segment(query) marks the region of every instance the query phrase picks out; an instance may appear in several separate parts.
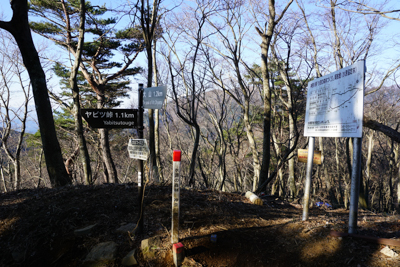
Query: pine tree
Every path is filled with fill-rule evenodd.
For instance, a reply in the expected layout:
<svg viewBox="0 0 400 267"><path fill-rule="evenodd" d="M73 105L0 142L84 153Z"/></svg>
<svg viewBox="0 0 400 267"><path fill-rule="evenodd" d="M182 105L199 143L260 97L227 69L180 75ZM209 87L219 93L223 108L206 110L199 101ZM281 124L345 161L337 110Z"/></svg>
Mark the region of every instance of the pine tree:
<svg viewBox="0 0 400 267"><path fill-rule="evenodd" d="M128 77L137 74L142 70L138 67L130 67L138 54L142 51L143 43L138 32L134 26L119 31L115 30L118 18L105 16L107 11L106 6L93 6L87 0L85 8L86 14L85 41L82 50L82 61L80 65L81 76L85 79L87 85L95 94L95 99L88 102L96 105L97 109L117 107L120 103L117 98L127 96L129 82ZM31 28L37 33L53 41L74 56L77 52L78 23L79 1L75 0L55 2L48 0L31 0L31 12L44 20L39 22L31 22ZM106 168L105 173L107 181L118 183L117 172L110 151L108 129L99 129L103 161ZM122 53L123 59L117 56L117 52Z"/></svg>

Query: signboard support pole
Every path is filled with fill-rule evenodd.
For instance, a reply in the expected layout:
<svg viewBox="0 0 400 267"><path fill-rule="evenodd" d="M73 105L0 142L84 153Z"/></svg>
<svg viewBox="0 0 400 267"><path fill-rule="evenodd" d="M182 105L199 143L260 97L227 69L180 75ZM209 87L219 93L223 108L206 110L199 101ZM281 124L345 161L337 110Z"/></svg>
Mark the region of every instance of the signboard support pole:
<svg viewBox="0 0 400 267"><path fill-rule="evenodd" d="M352 234L356 234L357 222L358 205L359 199L360 181L361 169L361 154L362 138L353 138L353 144L354 148L353 153L353 162L352 169L351 188L350 207L349 218L349 222L348 233Z"/></svg>
<svg viewBox="0 0 400 267"><path fill-rule="evenodd" d="M139 219L137 223L137 233L143 233L144 228L143 225L144 194L143 185L144 187L143 180L144 174L143 169L144 171L143 164L143 160L139 160L138 177L138 191L139 213ZM143 114L144 110L143 105L143 93L144 91L143 84L139 84L138 97L139 101L138 118L138 137L139 139L143 139Z"/></svg>
<svg viewBox="0 0 400 267"><path fill-rule="evenodd" d="M179 150L174 150L173 153L173 172L172 195L172 209L171 240L171 244L175 244L179 242L179 223L180 201L180 173L181 155L181 151Z"/></svg>
<svg viewBox="0 0 400 267"><path fill-rule="evenodd" d="M315 137L310 136L309 139L308 155L307 160L307 167L306 174L305 187L303 205L303 215L302 220L304 221L308 220L309 212L309 203L310 193L311 183L313 164L314 155Z"/></svg>

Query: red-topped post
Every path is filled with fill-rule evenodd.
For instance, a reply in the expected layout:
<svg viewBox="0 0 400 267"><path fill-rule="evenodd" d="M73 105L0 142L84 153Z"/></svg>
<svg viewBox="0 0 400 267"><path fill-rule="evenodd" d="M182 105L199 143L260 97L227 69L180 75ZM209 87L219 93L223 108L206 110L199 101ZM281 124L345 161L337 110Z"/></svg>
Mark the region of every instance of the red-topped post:
<svg viewBox="0 0 400 267"><path fill-rule="evenodd" d="M179 150L174 150L173 153L173 171L172 194L172 224L171 228L172 228L171 240L172 244L178 243L179 241L179 233L178 235L179 227L179 220L180 198L180 171L181 155L181 151Z"/></svg>
<svg viewBox="0 0 400 267"><path fill-rule="evenodd" d="M181 154L181 150L173 150L173 171L172 194L172 225L171 241L173 245L173 258L175 266L181 266L184 259L184 247L179 241L179 224L180 202L180 172Z"/></svg>

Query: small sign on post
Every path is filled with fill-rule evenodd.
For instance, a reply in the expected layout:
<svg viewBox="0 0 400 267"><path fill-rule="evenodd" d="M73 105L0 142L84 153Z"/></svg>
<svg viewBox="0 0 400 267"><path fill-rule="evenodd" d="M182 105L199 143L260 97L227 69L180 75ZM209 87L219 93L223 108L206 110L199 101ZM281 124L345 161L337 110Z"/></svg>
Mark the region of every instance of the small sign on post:
<svg viewBox="0 0 400 267"><path fill-rule="evenodd" d="M298 149L298 162L307 163L308 155L308 150L306 149ZM314 150L313 163L314 164L320 165L322 164L321 155L321 151L316 150L315 152Z"/></svg>
<svg viewBox="0 0 400 267"><path fill-rule="evenodd" d="M171 228L172 228L171 240L172 244L178 243L179 241L179 223L180 201L180 171L181 155L181 151L179 150L174 150L173 153L173 172L172 195L172 224Z"/></svg>
<svg viewBox="0 0 400 267"><path fill-rule="evenodd" d="M130 139L128 145L128 150L130 158L135 159L143 160L147 160L149 155L149 150L146 139Z"/></svg>
<svg viewBox="0 0 400 267"><path fill-rule="evenodd" d="M146 88L144 89L143 100L143 104L145 109L162 109L163 104L167 93L167 87L165 86L161 86L157 87L152 87Z"/></svg>

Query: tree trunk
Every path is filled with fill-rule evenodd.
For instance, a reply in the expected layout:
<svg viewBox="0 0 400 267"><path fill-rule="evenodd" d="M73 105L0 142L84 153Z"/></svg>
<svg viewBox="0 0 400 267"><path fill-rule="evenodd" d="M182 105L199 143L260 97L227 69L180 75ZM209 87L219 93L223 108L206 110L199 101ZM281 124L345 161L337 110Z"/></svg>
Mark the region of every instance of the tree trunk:
<svg viewBox="0 0 400 267"><path fill-rule="evenodd" d="M157 183L159 182L158 173L158 169L156 164L155 141L155 130L154 113L154 109L148 109L149 125L149 147L150 153L149 168L151 171L153 182ZM152 87L153 71L153 60L152 55L151 42L150 44L146 46L146 48L148 59L148 63L147 88L148 88Z"/></svg>
<svg viewBox="0 0 400 267"><path fill-rule="evenodd" d="M73 103L74 107L73 112L75 123L75 130L78 138L80 157L82 164L84 175L84 179L86 184L88 185L93 183L92 178L92 174L90 162L90 158L84 134L81 112L79 89L77 81L77 76L81 60L82 48L84 42L85 20L85 7L84 0L81 0L81 5L79 32L79 39L77 47L75 57L75 61L72 70L70 78L70 85L72 89Z"/></svg>
<svg viewBox="0 0 400 267"><path fill-rule="evenodd" d="M194 180L195 173L196 157L199 145L200 137L200 128L196 121L195 121L192 127L194 128L195 132L195 137L192 151L192 155L190 164L189 183L190 186L194 186L195 184L195 178Z"/></svg>
<svg viewBox="0 0 400 267"><path fill-rule="evenodd" d="M368 150L366 164L366 168L364 185L364 189L367 202L367 207L370 208L369 197L369 185L371 178L371 171L372 157L372 153L374 145L374 133L372 130L371 132L368 136Z"/></svg>
<svg viewBox="0 0 400 267"><path fill-rule="evenodd" d="M263 100L264 104L263 117L263 153L259 183L259 184L263 184L268 178L268 172L270 164L270 143L271 135L270 137L271 125L271 90L269 82L270 80L269 76L268 63L268 52L274 28L269 27L270 31L266 35L262 35L261 52L261 64L263 84Z"/></svg>
<svg viewBox="0 0 400 267"><path fill-rule="evenodd" d="M262 32L259 28L255 27L262 40L261 45L261 68L263 84L263 101L264 105L263 120L263 157L262 161L260 177L259 186L258 190L261 190L260 185L266 185L268 178L270 162L271 126L271 114L272 108L271 103L271 97L270 76L268 66L268 55L270 46L275 29L276 24L280 21L287 10L293 1L294 0L289 0L286 6L283 10L277 20L276 17L275 0L269 0L268 5L269 14L268 23L265 23L267 26L266 32Z"/></svg>
<svg viewBox="0 0 400 267"><path fill-rule="evenodd" d="M0 22L0 27L10 32L14 37L21 52L25 67L28 71L32 86L35 104L39 125L46 164L51 184L54 187L67 185L72 183L72 182L66 171L63 160L60 146L56 134L50 100L48 95L45 74L41 65L40 60L32 39L28 18L28 7L27 0L14 0L10 2L13 10L13 16L11 22Z"/></svg>
<svg viewBox="0 0 400 267"><path fill-rule="evenodd" d="M344 204L345 202L342 187L342 181L340 173L340 169L339 152L339 138L337 137L335 137L335 153L336 171L336 175L338 183L337 192L337 196L338 202Z"/></svg>
<svg viewBox="0 0 400 267"><path fill-rule="evenodd" d="M116 168L112 158L109 142L109 138L108 129L106 128L103 128L99 129L100 138L100 142L102 154L102 159L105 165L106 170L105 174L107 178L108 182L113 182L118 184L119 182ZM99 109L103 108L104 102L104 95L97 95L97 108Z"/></svg>
<svg viewBox="0 0 400 267"><path fill-rule="evenodd" d="M143 33L143 36L146 48L147 56L147 88L152 87L153 77L153 57L152 44L156 42L155 37L155 30L157 26L159 18L158 14L159 6L159 0L153 0L153 7L150 6L149 1L145 4L145 0L141 0L140 5L140 22ZM155 127L154 118L154 112L153 108L148 110L149 122L149 147L150 153L149 168L153 177L153 181L157 183L159 182L159 171L157 166L156 153Z"/></svg>
<svg viewBox="0 0 400 267"><path fill-rule="evenodd" d="M252 154L253 158L253 173L254 171L253 179L253 185L252 189L254 192L257 188L257 186L259 181L261 166L259 161L259 157L255 139L252 126L250 122L249 113L249 103L250 102L246 101L245 105L244 114L243 112L244 119L243 119L245 124L247 137Z"/></svg>
<svg viewBox="0 0 400 267"><path fill-rule="evenodd" d="M155 153L155 157L156 167L154 170L156 177L157 181L161 183L164 179L163 178L161 161L160 154L160 139L159 126L159 122L160 118L158 109L156 109L154 113L155 125L154 131ZM153 71L154 83L156 87L159 86L158 81L158 72L156 58L156 40L154 40L153 43L153 52L152 50L153 56Z"/></svg>
<svg viewBox="0 0 400 267"><path fill-rule="evenodd" d="M2 165L0 165L0 171L1 179L3 183L4 188L4 192L7 193L6 181L5 181L3 169Z"/></svg>
<svg viewBox="0 0 400 267"><path fill-rule="evenodd" d="M326 189L328 193L330 202L333 204L337 204L337 202L331 183L328 172L327 167L324 160L324 156L325 154L323 141L322 137L319 137L319 148L321 152L321 168L323 173L325 185L326 185Z"/></svg>

